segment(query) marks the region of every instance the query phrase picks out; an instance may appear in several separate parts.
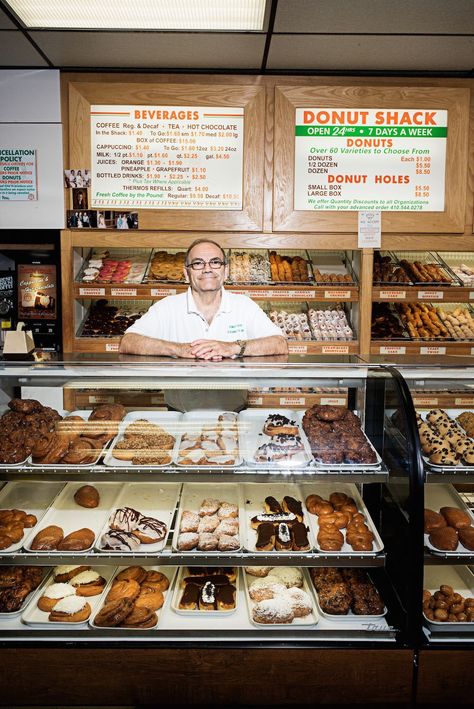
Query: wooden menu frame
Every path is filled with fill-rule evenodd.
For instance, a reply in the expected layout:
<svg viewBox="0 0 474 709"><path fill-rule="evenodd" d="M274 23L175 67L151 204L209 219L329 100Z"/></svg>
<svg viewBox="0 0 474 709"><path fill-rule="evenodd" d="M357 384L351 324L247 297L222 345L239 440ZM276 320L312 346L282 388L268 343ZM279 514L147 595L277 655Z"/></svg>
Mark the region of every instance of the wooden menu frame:
<svg viewBox="0 0 474 709"><path fill-rule="evenodd" d="M68 86L69 116L68 136L69 150L69 165L89 167L91 162L90 106L95 104L114 105L155 105L236 106L244 108L243 193L243 210L139 209L140 229L227 231L260 231L263 226L263 192L264 166L262 157L264 150L265 88L259 86L206 84L118 83L72 82Z"/></svg>
<svg viewBox="0 0 474 709"><path fill-rule="evenodd" d="M280 86L275 88L275 144L279 148L274 152L273 230L278 231L323 232L357 232L357 212L315 211L293 210L294 183L295 127L295 109L304 107L405 108L435 108L448 110L448 132L446 156L445 206L444 212L382 212L382 232L451 233L463 233L464 229L467 183L469 124L469 89L437 87L331 86Z"/></svg>

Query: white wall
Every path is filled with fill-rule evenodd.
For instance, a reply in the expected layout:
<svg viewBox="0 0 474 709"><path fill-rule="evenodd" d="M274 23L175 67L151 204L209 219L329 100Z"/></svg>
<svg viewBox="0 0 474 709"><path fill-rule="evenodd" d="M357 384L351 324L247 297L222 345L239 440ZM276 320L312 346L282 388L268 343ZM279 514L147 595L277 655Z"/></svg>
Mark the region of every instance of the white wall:
<svg viewBox="0 0 474 709"><path fill-rule="evenodd" d="M65 220L64 205L62 138L60 103L59 70L1 70L0 75L0 148L33 148L37 150L37 171L38 199L34 201L0 201L0 229L63 229Z"/></svg>

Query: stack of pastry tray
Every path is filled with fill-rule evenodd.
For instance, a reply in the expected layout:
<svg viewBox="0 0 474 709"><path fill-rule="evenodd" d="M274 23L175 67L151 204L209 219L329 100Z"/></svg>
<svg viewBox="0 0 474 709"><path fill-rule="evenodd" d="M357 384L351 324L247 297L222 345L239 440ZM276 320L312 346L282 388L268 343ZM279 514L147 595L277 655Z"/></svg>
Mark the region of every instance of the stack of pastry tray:
<svg viewBox="0 0 474 709"><path fill-rule="evenodd" d="M450 269L460 281L463 286L472 288L474 285L474 257L473 252L438 252L439 257Z"/></svg>
<svg viewBox="0 0 474 709"><path fill-rule="evenodd" d="M133 315L140 317L146 312L153 303L151 300L111 300L107 299L106 306L111 306L119 308L117 312L112 318L120 323L123 317L123 331L115 333L105 334L99 331L89 334L84 334L85 327L97 306L101 301L97 301L88 308L84 317L78 328L76 335L77 338L119 338L133 322L128 322L127 318Z"/></svg>
<svg viewBox="0 0 474 709"><path fill-rule="evenodd" d="M269 258L269 254L267 249L253 249L249 250L231 249L228 259L229 263L229 278L230 282L235 284L258 285L267 284L271 282L271 272ZM239 259L247 255L250 256L254 255L259 257L262 265L262 271L260 275L255 274L253 277L250 273L248 278L242 277L239 272L236 263Z"/></svg>
<svg viewBox="0 0 474 709"><path fill-rule="evenodd" d="M435 341L440 340L450 342L468 342L474 340L474 328L472 328L472 335L462 332L458 334L463 336L455 336L455 334L438 315L438 311L442 311L448 315L459 309L474 319L474 308L468 303L432 303L424 302L416 303L396 303L394 306L399 315L399 317L407 331L408 337L413 341ZM438 335L433 332L432 337L415 336L411 334L405 322L403 314L403 309L412 309L418 306L422 308L428 307L429 310L435 312L440 321L449 332L449 336Z"/></svg>
<svg viewBox="0 0 474 709"><path fill-rule="evenodd" d="M325 251L309 250L308 253L312 265L313 275L316 285L332 285L340 287L357 285L357 279L353 269L347 252L343 251Z"/></svg>
<svg viewBox="0 0 474 709"><path fill-rule="evenodd" d="M373 285L387 285L398 286L396 285L412 286L413 284L408 275L400 265L394 254L389 251L376 251L374 254L373 277ZM376 266L381 264L383 259L388 266L390 266L392 276L389 278L384 278L382 273L379 278L375 273Z"/></svg>
<svg viewBox="0 0 474 709"><path fill-rule="evenodd" d="M115 260L119 261L126 260L130 262L132 267L137 266L135 276L126 278L122 281L105 281L98 275L92 282L87 279L84 281L90 260L94 260L97 254L103 251L103 249L97 249L93 248L85 259L81 268L76 278L76 281L82 283L86 282L88 285L108 283L115 284L141 284L149 264L151 251L148 249L138 248L116 249L111 249L106 257L100 260L104 262L107 260Z"/></svg>
<svg viewBox="0 0 474 709"><path fill-rule="evenodd" d="M307 302L306 306L308 310L308 319L313 338L318 341L350 341L356 339L355 329L352 324L348 307L342 303L336 302L331 303L325 302ZM312 310L326 312L337 311L343 311L344 313L347 324L352 330L352 334L334 338L332 337L319 337L316 331L309 313Z"/></svg>
<svg viewBox="0 0 474 709"><path fill-rule="evenodd" d="M179 273L179 277L174 278L170 278L165 275L159 278L154 276L151 270L153 259L157 254L162 253L169 254L167 255L183 254L183 266L184 264L184 256L186 249L184 248L155 248L151 254L145 276L143 280L144 283L155 283L159 282L176 283L184 283L185 281L184 275L180 269Z"/></svg>
<svg viewBox="0 0 474 709"><path fill-rule="evenodd" d="M268 258L271 264L273 254L280 257L283 260L298 257L302 259L306 262L306 279L295 279L293 272L286 278L285 274L278 269L278 274L271 270L271 279L273 283L280 285L287 283L302 285L307 285L314 282L314 277L308 252L306 250L288 249L273 249L268 252Z"/></svg>
<svg viewBox="0 0 474 709"><path fill-rule="evenodd" d="M314 340L308 317L308 307L307 303L303 302L286 301L282 302L278 301L264 301L260 305L273 322L282 329L288 340L295 341L310 341ZM286 324L279 324L277 317L271 314L276 313L286 313L280 317L286 322L292 316L298 316L298 329L290 328L290 323Z"/></svg>
<svg viewBox="0 0 474 709"><path fill-rule="evenodd" d="M391 255L406 272L412 282L417 286L457 286L461 285L458 279L445 262L434 252L398 251ZM422 266L431 264L435 265L445 277L447 281L437 280L428 280L424 281L416 277L416 273L406 266L405 262L412 264L418 261Z"/></svg>

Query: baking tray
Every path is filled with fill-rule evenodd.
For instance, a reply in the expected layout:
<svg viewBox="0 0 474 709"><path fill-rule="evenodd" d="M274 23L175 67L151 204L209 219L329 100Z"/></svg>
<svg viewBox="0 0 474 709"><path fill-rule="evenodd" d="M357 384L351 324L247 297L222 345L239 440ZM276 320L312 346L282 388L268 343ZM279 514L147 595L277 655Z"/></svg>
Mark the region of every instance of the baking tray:
<svg viewBox="0 0 474 709"><path fill-rule="evenodd" d="M159 279L155 277L151 274L151 267L154 256L160 252L165 252L166 254L173 255L178 253L182 253L184 257L187 249L179 248L157 248L152 251L150 256L145 275L143 281L145 283L184 283L185 281L184 274L178 279L172 279L165 277Z"/></svg>
<svg viewBox="0 0 474 709"><path fill-rule="evenodd" d="M441 566L424 566L424 581L423 586L433 594L444 584L450 585L454 591L465 597L474 597L474 575L469 567L460 565L456 566L445 565ZM439 632L474 633L474 622L448 622L434 621L430 620L423 614L426 625L432 630Z"/></svg>
<svg viewBox="0 0 474 709"><path fill-rule="evenodd" d="M400 265L394 254L389 251L375 251L374 256L373 285L402 286L412 286L413 284L405 270ZM381 278L375 277L375 266L380 264L382 259L389 259L385 263L389 263L392 268L392 272L398 269L401 273L405 275L407 280L398 279L392 280L388 280Z"/></svg>
<svg viewBox="0 0 474 709"><path fill-rule="evenodd" d="M318 469L327 470L336 470L348 472L350 469L355 471L369 469L373 470L381 468L382 458L374 447L367 435L362 431L366 440L376 455L376 463L339 463L341 464L334 463L326 464L315 460L311 453L312 462ZM295 412L299 421L300 421L301 423L306 410L299 410ZM309 447L311 451L310 441L307 438Z"/></svg>
<svg viewBox="0 0 474 709"><path fill-rule="evenodd" d="M357 285L357 279L349 259L347 252L334 250L330 251L309 250L308 253L312 266L313 274L314 279L317 285L326 285L344 288L346 286L353 286ZM341 281L325 279L323 276L333 274L341 277ZM343 276L349 276L351 280L343 280ZM322 278L316 277L318 270Z"/></svg>
<svg viewBox="0 0 474 709"><path fill-rule="evenodd" d="M416 286L428 286L432 285L443 286L457 286L462 285L455 275L451 270L435 252L427 251L420 252L416 251L398 251L391 252L393 257L403 269ZM411 272L404 267L402 260L413 264L416 260L423 265L432 264L436 265L449 280L449 282L432 280L428 281L423 281L417 280Z"/></svg>
<svg viewBox="0 0 474 709"><path fill-rule="evenodd" d="M224 552L220 551L201 551L196 548L191 551L197 556L219 556L223 554L230 555L241 551L244 544L243 539L244 518L241 491L239 485L232 483L219 483L217 487L215 483L184 483L172 540L172 552L184 553L178 549L177 544L180 531L181 519L183 511L190 511L198 513L201 502L206 498L215 498L217 494L219 500L229 502L237 505L239 510L239 535L240 545L238 549L231 551Z"/></svg>
<svg viewBox="0 0 474 709"><path fill-rule="evenodd" d="M175 577L177 571L177 567L161 566L145 566L146 570L153 570L161 572L168 577L169 583L168 589L162 592L164 599L162 607L155 612L157 616L157 623L153 626L149 628L133 628L118 626L99 626L95 624L95 618L104 605L103 603L96 607L94 614L91 613L88 623L90 627L103 631L127 630L133 632L139 630L154 630L158 626L163 610L168 606ZM129 566L120 566L115 569L114 572L100 597L104 601L112 585L115 578L120 572Z"/></svg>
<svg viewBox="0 0 474 709"><path fill-rule="evenodd" d="M443 507L448 506L457 508L469 515L471 521L471 525L474 525L474 515L472 510L466 505L461 497L451 484L438 484L434 485L429 485L425 486L425 508L431 509L437 512ZM425 545L432 554L445 558L448 558L464 554L471 557L473 556L473 551L469 550L459 541L457 549L453 551L447 551L438 549L431 544L429 540L429 534L424 534L424 541Z"/></svg>
<svg viewBox="0 0 474 709"><path fill-rule="evenodd" d="M174 612L180 615L186 615L195 617L205 615L205 617L217 618L230 615L236 611L239 600L240 574L240 568L235 568L236 576L236 580L233 582L228 582L235 587L235 604L234 608L227 610L187 610L179 608L179 601L184 589L181 586L182 581L188 574L187 567L180 567L178 575L176 579L171 602L171 607Z"/></svg>
<svg viewBox="0 0 474 709"><path fill-rule="evenodd" d="M26 611L35 596L44 586L49 576L51 570L50 567L42 567L42 571L43 577L40 583L37 588L30 592L26 597L22 605L18 610L10 612L0 612L0 620L6 620L20 616L22 613ZM27 566L33 566L32 564Z"/></svg>
<svg viewBox="0 0 474 709"><path fill-rule="evenodd" d="M63 488L65 483L63 482L54 482L38 481L32 482L14 481L12 482L7 482L0 492L0 509L16 509L23 510L29 514L34 514L37 519L37 524L30 528L25 528L22 540L1 551L2 555L6 555L18 551L23 545L27 543L31 535L35 536L38 526L49 507Z"/></svg>
<svg viewBox="0 0 474 709"><path fill-rule="evenodd" d="M308 309L308 320L312 335L313 340L331 342L350 342L356 339L356 332L349 315L348 308L339 303L317 303L313 301L306 304ZM315 326L312 321L311 314L312 309L316 312L323 311L337 311L339 310L344 312L346 324L351 330L351 335L345 335L342 337L330 337L318 336L315 330Z"/></svg>
<svg viewBox="0 0 474 709"><path fill-rule="evenodd" d="M467 303L422 303L434 311L439 320L448 331L447 336L433 334L429 337L418 336L418 337L413 336L408 332L410 339L415 342L430 342L434 341L449 342L474 342L474 335L459 337L451 332L446 323L439 315L437 311L442 311L448 315L457 309L468 312L472 319L474 316L474 311L471 305ZM400 311L399 316L406 328L404 320L405 316L401 309L403 304L396 304L396 308Z"/></svg>
<svg viewBox="0 0 474 709"><path fill-rule="evenodd" d="M372 551L354 551L345 538L346 529L339 530L344 534L344 542L340 551L322 551L318 543L317 538L319 530L318 516L306 510L307 516L309 520L310 529L310 533L313 537L312 542L315 550L325 555L337 555L335 556L354 555L368 557L374 556L383 550L384 546L381 538L356 485L352 483L301 483L299 487L304 506L306 498L311 494L318 494L323 498L328 500L331 493L336 492L342 492L353 498L356 504L358 511L365 515L367 526L374 535L373 546Z"/></svg>
<svg viewBox="0 0 474 709"><path fill-rule="evenodd" d="M121 421L118 433L108 448L104 458L104 463L106 466L135 468L131 461L121 460L114 457L113 452L115 445L123 439L126 428L133 422L139 419L145 419L150 422L159 425L168 433L174 436L176 440L173 448L169 451L171 458L171 463L159 465L157 464L143 464L142 467L157 468L157 469L166 468L171 464L176 462L179 438L181 429L179 425L182 415L180 412L157 411L150 410L146 411L135 411L127 413L123 420Z"/></svg>
<svg viewBox="0 0 474 709"><path fill-rule="evenodd" d="M229 281L236 284L252 284L256 285L263 284L271 283L271 272L268 251L265 249L253 249L245 251L241 250L233 249L230 251L229 262ZM259 256L264 272L262 277L256 277L253 279L243 279L239 278L235 271L236 267L235 263L236 259L245 254Z"/></svg>
<svg viewBox="0 0 474 709"><path fill-rule="evenodd" d="M285 337L290 341L301 342L311 341L314 339L308 316L306 303L302 302L270 301L266 301L260 304L262 308L273 323L280 328ZM286 327L278 322L278 316L284 313L286 315L293 315L304 316L303 326L306 328L306 332L301 332L301 328L296 332L289 327Z"/></svg>
<svg viewBox="0 0 474 709"><path fill-rule="evenodd" d="M32 541L38 532L50 525L56 525L62 528L65 536L74 531L83 528L90 528L95 534L96 539L120 490L121 484L110 482L98 482L93 484L100 496L99 505L95 508L85 508L77 504L74 500L74 493L86 483L82 482L71 482L66 484L43 518L35 533L29 536L27 542L23 545L25 550L36 555L59 556L73 556L91 551L94 546L95 541L86 549L80 551L48 550L36 550L31 548Z"/></svg>
<svg viewBox="0 0 474 709"><path fill-rule="evenodd" d="M43 467L46 465L50 465L60 469L80 468L87 469L95 467L104 453L104 450L108 447L109 443L107 443L97 450L97 456L92 463L83 464L61 463L62 462L47 464L39 462L35 463L32 458L31 465L35 467ZM87 424L89 417L92 413L92 409L77 410L72 412L65 412L63 421L67 421L68 416L79 416L84 419L84 424ZM87 438L87 425L84 426L84 431ZM91 422L89 425L90 428L94 422ZM77 425L82 426L82 423Z"/></svg>
<svg viewBox="0 0 474 709"><path fill-rule="evenodd" d="M464 287L474 287L474 258L472 252L438 252L438 257L446 264L459 280ZM463 269L464 266L466 270Z"/></svg>
<svg viewBox="0 0 474 709"><path fill-rule="evenodd" d="M128 248L126 249L110 249L108 255L101 259L103 263L107 260L118 261L126 260L131 262L131 266L135 268L135 275L122 281L106 280L102 280L99 275L92 281L84 280L85 272L89 267L89 261L97 259L99 252L95 249L91 249L83 264L76 278L76 282L90 286L97 283L104 284L118 285L131 284L141 284L149 263L151 251L148 249L138 249Z"/></svg>
<svg viewBox="0 0 474 709"><path fill-rule="evenodd" d="M110 529L109 520L116 509L126 506L134 509L146 516L151 516L160 520L167 526L167 531L163 540L149 544L141 544L139 549L149 554L159 553L166 545L172 521L181 490L181 483L134 482L124 484L119 495L116 499L111 510L96 539L95 548L99 551L104 551L101 542L102 535ZM124 556L124 552L119 550L106 550L109 555Z"/></svg>
<svg viewBox="0 0 474 709"><path fill-rule="evenodd" d="M309 530L309 523L308 514L305 508L301 493L297 485L293 483L248 483L243 486L243 492L245 503L245 512L242 520L245 524L244 537L244 545L246 550L254 555L270 556L274 554L278 556L294 555L299 553L306 554L312 551L313 547L310 532L308 531L309 550L300 552L288 550L258 551L255 546L257 539L257 531L251 527L251 519L255 516L265 512L264 501L267 496L273 496L281 503L284 496L290 496L302 502L303 518L303 522Z"/></svg>
<svg viewBox="0 0 474 709"><path fill-rule="evenodd" d="M428 456L422 452L422 456L426 466L431 470L438 472L451 472L454 470L457 472L472 472L473 466L459 461L454 465L438 465L430 462ZM439 409L446 413L455 424L456 422L456 418L461 413L469 411L469 412L474 413L474 411L467 409L446 409ZM417 407L417 411L425 422L426 421L426 417L431 409L424 410Z"/></svg>
<svg viewBox="0 0 474 709"><path fill-rule="evenodd" d="M300 628L305 629L309 626L313 626L317 624L319 619L315 604L314 594L310 590L311 582L308 577L305 569L300 569L303 576L303 585L301 589L306 592L313 603L312 612L306 616L302 617L296 617L289 623L260 623L253 618L252 611L257 602L252 600L249 595L250 579L254 580L258 577L248 575L243 568L242 573L244 581L244 587L250 623L257 628L266 629L277 627L291 627L296 629Z"/></svg>
<svg viewBox="0 0 474 709"><path fill-rule="evenodd" d="M65 628L86 626L89 619L79 622L52 622L48 620L49 612L40 610L36 604L48 586L55 582L52 570L41 589L37 589L35 595L31 600L22 615L21 620L24 624L41 629ZM91 570L96 572L106 580L103 591L99 594L94 596L85 597L91 608L90 619L95 612L98 606L103 598L111 578L115 572L115 566L92 566Z"/></svg>
<svg viewBox="0 0 474 709"><path fill-rule="evenodd" d="M305 285L309 285L314 282L314 278L310 258L306 250L290 249L273 249L268 251L267 259L271 265L271 256L274 254L283 258L288 257L292 258L297 256L306 261L306 268L307 278L304 280L296 280L292 278L288 280L285 279L275 278L270 273L271 282L279 285L286 284Z"/></svg>
<svg viewBox="0 0 474 709"><path fill-rule="evenodd" d="M347 614L330 614L323 611L320 606L318 593L313 583L313 581L310 577L310 587L315 600L318 613L325 619L330 621L339 622L341 621L351 623L369 623L382 618L387 614L388 610L386 605L382 614L361 615L355 614L351 608ZM374 583L370 577L371 582Z"/></svg>
<svg viewBox="0 0 474 709"><path fill-rule="evenodd" d="M280 468L287 469L307 467L313 459L310 446L301 424L301 411L289 409L246 409L238 414L241 439L241 449L246 465L257 469ZM288 460L282 460L270 462L257 462L253 458L259 446L271 442L272 437L263 432L263 426L269 414L285 415L288 419L296 421L304 450Z"/></svg>
<svg viewBox="0 0 474 709"><path fill-rule="evenodd" d="M237 453L233 463L230 464L219 462L217 455L215 458L216 462L209 461L203 465L197 465L182 463L179 453L182 449L183 437L181 436L178 443L177 466L192 469L202 469L208 467L216 467L221 465L228 469L237 468L242 462L241 454L239 449L240 443L240 432L237 414L220 410L202 409L196 409L196 410L184 413L182 416L180 423L182 431L198 437L201 433L203 427L212 427L217 426L217 420L219 415L224 414L233 414L235 418L238 442ZM220 458L229 458L230 456L223 454Z"/></svg>

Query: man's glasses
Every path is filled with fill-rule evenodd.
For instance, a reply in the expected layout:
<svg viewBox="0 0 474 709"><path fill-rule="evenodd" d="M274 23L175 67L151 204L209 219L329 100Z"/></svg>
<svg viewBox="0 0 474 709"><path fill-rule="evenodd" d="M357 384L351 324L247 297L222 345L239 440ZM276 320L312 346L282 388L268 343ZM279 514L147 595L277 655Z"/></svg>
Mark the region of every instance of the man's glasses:
<svg viewBox="0 0 474 709"><path fill-rule="evenodd" d="M213 258L208 261L201 259L197 259L190 263L185 266L194 270L200 271L204 269L207 263L213 269L217 270L218 269L225 265L225 262L218 258Z"/></svg>

